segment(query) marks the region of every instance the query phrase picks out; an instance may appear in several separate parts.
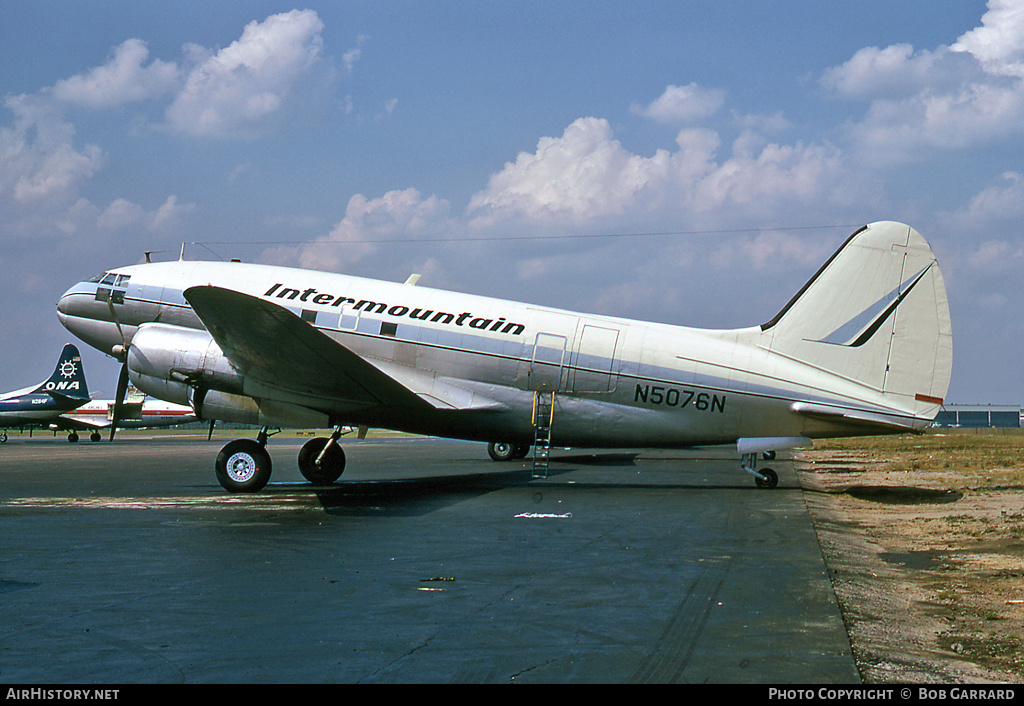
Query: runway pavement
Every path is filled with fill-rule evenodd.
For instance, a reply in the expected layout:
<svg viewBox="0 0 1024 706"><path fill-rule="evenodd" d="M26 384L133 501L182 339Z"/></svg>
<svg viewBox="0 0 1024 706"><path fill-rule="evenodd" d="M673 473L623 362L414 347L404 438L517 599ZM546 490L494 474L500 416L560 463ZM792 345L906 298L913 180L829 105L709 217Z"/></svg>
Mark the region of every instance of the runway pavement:
<svg viewBox="0 0 1024 706"><path fill-rule="evenodd" d="M485 445L409 437L344 441L349 467L335 486L315 489L301 479L295 461L302 438L271 437L275 476L262 494L228 495L215 481L212 462L226 439L153 437L123 433L113 442L68 444L63 437L13 435L0 449L0 684L265 683L847 683L859 681L851 650L804 501L789 461L773 462L781 481L775 490L759 490L728 451L554 451L548 479L531 480L529 461L498 464L489 460Z"/></svg>

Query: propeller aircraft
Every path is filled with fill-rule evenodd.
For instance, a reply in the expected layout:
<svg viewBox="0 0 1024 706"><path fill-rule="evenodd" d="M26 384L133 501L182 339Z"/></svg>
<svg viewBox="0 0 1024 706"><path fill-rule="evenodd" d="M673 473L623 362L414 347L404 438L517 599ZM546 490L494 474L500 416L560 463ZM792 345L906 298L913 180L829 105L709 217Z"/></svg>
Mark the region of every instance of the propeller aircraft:
<svg viewBox="0 0 1024 706"><path fill-rule="evenodd" d="M258 492L273 472L265 429L275 427L334 429L330 436L311 439L299 452L298 469L313 483L333 483L345 468L345 455L338 441L345 429L372 427L486 442L494 460L524 458L533 446L535 475L545 473L550 446L671 448L734 444L741 464L760 487L775 487L778 475L770 468L758 468L758 458L820 438L923 430L936 416L949 386L952 360L952 330L943 279L931 247L916 230L898 222L877 222L858 229L775 317L761 325L731 330L700 329L570 311L429 288L316 271L237 262L156 262L119 267L70 287L56 305L61 323L79 339L122 361L117 407L128 381L154 397L190 407L199 418L263 425L258 438L233 440L222 449L214 465L218 481L230 492Z"/></svg>

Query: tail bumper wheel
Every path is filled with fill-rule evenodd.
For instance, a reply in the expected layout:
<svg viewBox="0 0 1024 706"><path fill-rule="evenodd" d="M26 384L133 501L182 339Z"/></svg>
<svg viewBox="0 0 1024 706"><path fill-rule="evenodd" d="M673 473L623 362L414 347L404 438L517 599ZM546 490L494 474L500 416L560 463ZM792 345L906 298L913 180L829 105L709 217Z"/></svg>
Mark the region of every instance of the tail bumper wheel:
<svg viewBox="0 0 1024 706"><path fill-rule="evenodd" d="M765 468L758 471L763 478L756 478L755 483L758 488L772 489L777 487L778 483L778 475L773 469Z"/></svg>

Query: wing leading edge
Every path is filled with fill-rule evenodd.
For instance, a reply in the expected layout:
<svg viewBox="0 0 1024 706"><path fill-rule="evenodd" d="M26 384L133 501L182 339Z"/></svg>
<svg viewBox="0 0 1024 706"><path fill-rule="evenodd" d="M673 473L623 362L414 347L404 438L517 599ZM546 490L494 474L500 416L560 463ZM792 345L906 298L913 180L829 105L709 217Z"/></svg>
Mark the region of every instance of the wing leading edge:
<svg viewBox="0 0 1024 706"><path fill-rule="evenodd" d="M391 369L386 373L285 308L254 296L215 286L196 286L185 291L185 297L234 368L264 386L318 399L370 407L385 406L414 412L436 409L495 409L503 406L447 384L422 371Z"/></svg>

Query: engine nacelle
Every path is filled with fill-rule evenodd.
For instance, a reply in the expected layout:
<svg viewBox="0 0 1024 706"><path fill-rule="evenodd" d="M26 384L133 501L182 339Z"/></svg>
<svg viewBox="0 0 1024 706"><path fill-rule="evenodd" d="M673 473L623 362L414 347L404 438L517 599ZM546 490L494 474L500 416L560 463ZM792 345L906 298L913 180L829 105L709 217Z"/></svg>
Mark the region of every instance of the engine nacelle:
<svg viewBox="0 0 1024 706"><path fill-rule="evenodd" d="M199 418L263 426L298 428L326 428L330 426L328 415L298 405L270 400L259 400L246 396L210 390L204 392L198 391L193 396L191 403Z"/></svg>
<svg viewBox="0 0 1024 706"><path fill-rule="evenodd" d="M130 381L141 391L161 399L178 404L191 404L192 390L215 388L222 391L238 394L242 392L243 378L231 365L209 333L205 331L158 324L145 324L135 333L128 351L127 363Z"/></svg>
<svg viewBox="0 0 1024 706"><path fill-rule="evenodd" d="M167 401L190 406L200 418L238 423L297 428L325 428L330 426L328 415L292 403L254 398L243 394L246 379L232 366L210 334L206 331L159 324L145 324L138 329L128 350L127 365L131 382L142 392Z"/></svg>

